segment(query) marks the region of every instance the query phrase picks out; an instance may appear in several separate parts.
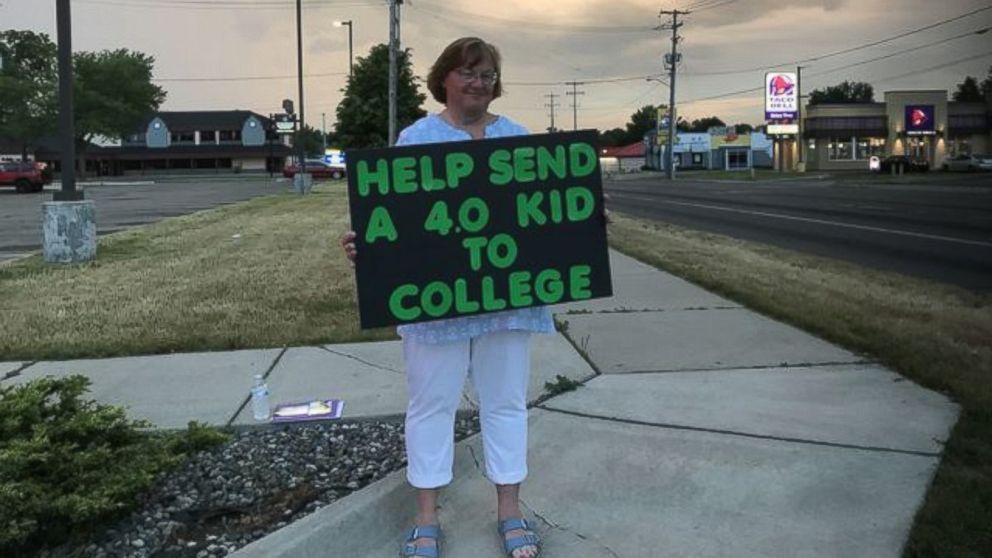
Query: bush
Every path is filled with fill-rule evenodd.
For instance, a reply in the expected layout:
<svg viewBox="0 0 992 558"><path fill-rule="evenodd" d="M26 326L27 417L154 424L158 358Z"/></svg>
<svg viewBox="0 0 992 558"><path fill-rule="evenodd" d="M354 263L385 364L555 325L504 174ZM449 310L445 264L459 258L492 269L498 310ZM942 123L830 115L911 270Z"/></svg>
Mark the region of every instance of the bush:
<svg viewBox="0 0 992 558"><path fill-rule="evenodd" d="M177 463L184 453L222 442L223 436L211 428L191 423L188 431L182 434L152 434L141 431L152 426L144 421L128 419L123 408L82 399L90 384L88 377L75 375L63 378L46 377L18 386L0 388L0 555L20 555L43 547L81 540L97 526L126 512L137 504L139 495L148 488L158 474Z"/></svg>

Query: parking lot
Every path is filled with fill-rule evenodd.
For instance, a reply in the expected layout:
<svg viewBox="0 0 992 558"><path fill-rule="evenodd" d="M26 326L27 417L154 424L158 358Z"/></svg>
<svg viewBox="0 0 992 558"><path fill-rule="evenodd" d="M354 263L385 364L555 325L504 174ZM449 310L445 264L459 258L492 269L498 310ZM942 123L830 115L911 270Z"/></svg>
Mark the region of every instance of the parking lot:
<svg viewBox="0 0 992 558"><path fill-rule="evenodd" d="M102 235L155 221L284 191L290 188L290 183L284 179L274 179L264 176L237 176L203 179L140 180L112 182L96 185L82 185L87 199L94 200L96 204L98 234ZM0 189L0 261L10 260L41 249L42 239L42 203L52 200L52 185L42 193L18 194L11 188Z"/></svg>

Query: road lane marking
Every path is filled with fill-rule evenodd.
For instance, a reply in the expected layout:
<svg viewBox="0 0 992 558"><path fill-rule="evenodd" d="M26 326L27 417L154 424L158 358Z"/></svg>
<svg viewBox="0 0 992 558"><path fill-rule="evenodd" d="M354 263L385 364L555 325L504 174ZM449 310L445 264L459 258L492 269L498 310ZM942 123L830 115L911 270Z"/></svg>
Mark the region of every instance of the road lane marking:
<svg viewBox="0 0 992 558"><path fill-rule="evenodd" d="M772 213L723 207L704 204L700 204L637 196L623 196L624 198L655 202L659 202L677 205L752 215L819 224L905 236L992 248L991 242L976 241L923 233L904 231L861 225Z"/></svg>

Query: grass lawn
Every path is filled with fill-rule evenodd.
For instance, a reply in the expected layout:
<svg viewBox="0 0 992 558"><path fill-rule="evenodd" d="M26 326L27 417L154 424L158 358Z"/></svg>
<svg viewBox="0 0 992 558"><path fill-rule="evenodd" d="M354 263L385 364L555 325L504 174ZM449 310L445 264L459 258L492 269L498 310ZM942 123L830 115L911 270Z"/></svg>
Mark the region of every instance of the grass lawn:
<svg viewBox="0 0 992 558"><path fill-rule="evenodd" d="M337 235L348 227L344 185L321 185L311 195L279 194L101 237L96 262L77 266L48 266L37 256L0 267L0 360L39 360L265 347L394 338L392 328L367 332L358 329L352 272L337 243ZM611 244L619 250L775 318L793 324L851 350L872 355L887 366L928 387L946 393L962 405L962 415L948 443L932 489L918 515L907 550L907 556L992 556L992 296L831 260L617 215L610 233Z"/></svg>
<svg viewBox="0 0 992 558"><path fill-rule="evenodd" d="M47 266L39 254L0 268L0 360L42 360L311 344L333 341L393 338L392 329L364 332L358 329L354 290L354 276L338 245L336 236L347 227L346 193L342 185L319 186L312 195L279 194L113 234L99 240L97 261L77 266Z"/></svg>

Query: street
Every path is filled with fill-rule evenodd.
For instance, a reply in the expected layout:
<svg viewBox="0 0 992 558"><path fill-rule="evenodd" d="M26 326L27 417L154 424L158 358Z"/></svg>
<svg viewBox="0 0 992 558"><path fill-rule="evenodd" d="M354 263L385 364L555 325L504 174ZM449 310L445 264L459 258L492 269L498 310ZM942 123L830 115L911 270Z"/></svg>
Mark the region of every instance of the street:
<svg viewBox="0 0 992 558"><path fill-rule="evenodd" d="M277 182L265 175L204 180L192 178L175 181L158 181L152 184L146 179L137 179L132 182L110 183L85 187L86 199L94 200L96 204L98 235L104 235L127 228L198 211L284 191L289 187L288 181ZM42 203L53 199L51 191L34 194L16 194L13 189L0 189L0 262L12 259L40 249L42 241Z"/></svg>
<svg viewBox="0 0 992 558"><path fill-rule="evenodd" d="M895 184L865 182L831 178L749 182L705 181L698 178L683 178L671 183L656 173L607 181L603 187L611 196L610 207L617 211L685 227L773 245L797 251L844 260L871 267L953 284L978 291L992 288L992 176L984 174L918 178Z"/></svg>

